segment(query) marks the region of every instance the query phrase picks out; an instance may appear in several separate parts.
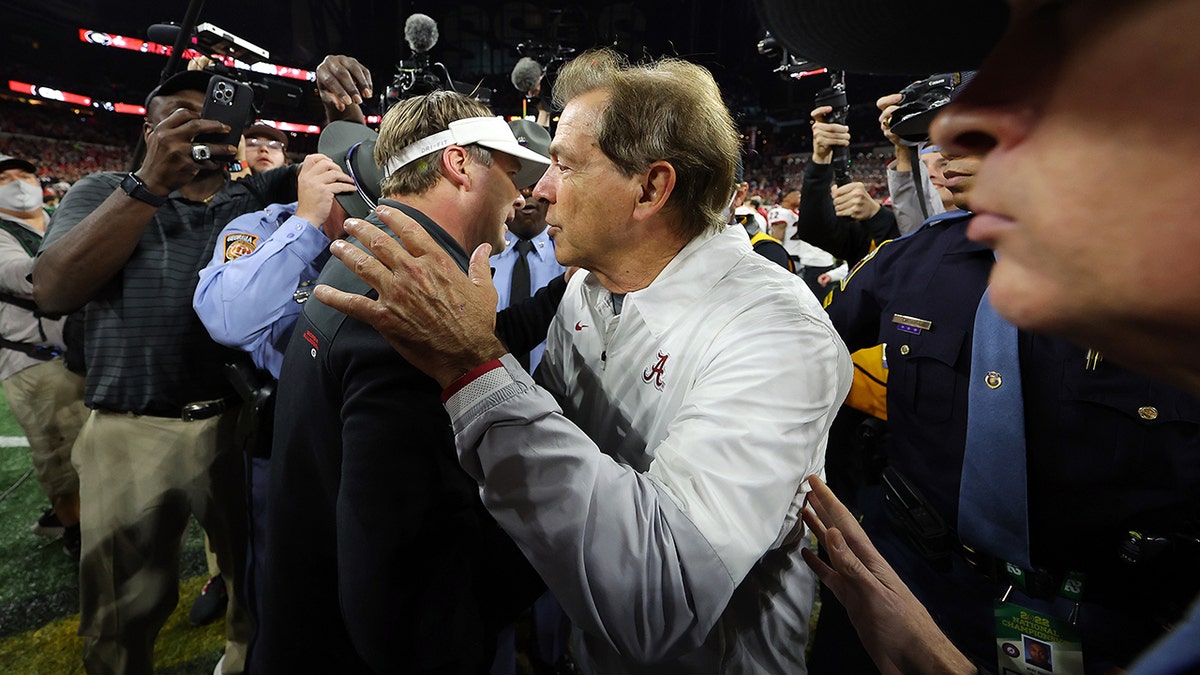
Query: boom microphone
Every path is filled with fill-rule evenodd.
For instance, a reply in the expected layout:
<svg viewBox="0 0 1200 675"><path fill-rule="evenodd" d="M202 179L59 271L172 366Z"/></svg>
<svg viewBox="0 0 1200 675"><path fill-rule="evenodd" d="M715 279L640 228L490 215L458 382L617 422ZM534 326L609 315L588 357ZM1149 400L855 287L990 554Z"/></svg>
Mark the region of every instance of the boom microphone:
<svg viewBox="0 0 1200 675"><path fill-rule="evenodd" d="M527 95L538 86L540 80L543 74L543 67L535 60L528 57L523 57L516 64L511 75L511 80L515 88L523 94Z"/></svg>
<svg viewBox="0 0 1200 675"><path fill-rule="evenodd" d="M406 43L415 54L425 54L435 46L439 36L436 22L429 16L419 13L415 13L408 17L405 23L404 32Z"/></svg>

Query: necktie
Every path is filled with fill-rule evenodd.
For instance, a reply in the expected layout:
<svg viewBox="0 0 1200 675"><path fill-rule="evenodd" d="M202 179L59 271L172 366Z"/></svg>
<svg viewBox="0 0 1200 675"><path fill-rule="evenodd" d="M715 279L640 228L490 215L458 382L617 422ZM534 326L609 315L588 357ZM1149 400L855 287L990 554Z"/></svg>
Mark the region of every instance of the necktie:
<svg viewBox="0 0 1200 675"><path fill-rule="evenodd" d="M968 396L969 400L967 434L960 488L958 527L959 537L966 544L977 547L1027 570L1032 568L1030 562L1025 427L1017 329L996 314L985 291L975 317Z"/></svg>
<svg viewBox="0 0 1200 675"><path fill-rule="evenodd" d="M517 239L514 245L517 253L517 257L513 267L510 288L509 307L531 296L530 271L527 256L534 246L532 241L525 239ZM513 353L523 367L528 371L529 367L529 352Z"/></svg>

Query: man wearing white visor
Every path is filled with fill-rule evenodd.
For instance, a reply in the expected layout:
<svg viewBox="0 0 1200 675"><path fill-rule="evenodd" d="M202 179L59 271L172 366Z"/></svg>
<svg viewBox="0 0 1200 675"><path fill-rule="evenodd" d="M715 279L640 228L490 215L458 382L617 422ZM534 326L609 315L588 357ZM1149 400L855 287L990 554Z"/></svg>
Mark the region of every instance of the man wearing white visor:
<svg viewBox="0 0 1200 675"><path fill-rule="evenodd" d="M457 464L450 422L439 397L441 387L398 355L372 327L309 298L299 318L281 367L267 514L267 551L259 632L252 648L252 662L265 673L452 672L485 672L492 662L496 632L509 623L545 589L539 578L482 506L476 484ZM369 128L350 124L331 126L321 140L335 161L359 164L344 168L360 182L382 169L382 181L339 196L353 203L345 210L362 217L369 195L381 195L377 209L404 213L416 221L466 275L469 251L484 243L502 247L505 223L524 205L517 186L537 182L550 160L522 146L504 121L473 100L452 92L441 91L397 103L385 114L377 140ZM542 340L566 284L560 278L527 302L500 315L497 335L514 349L530 348ZM354 293L374 293L338 260L329 260L318 281Z"/></svg>

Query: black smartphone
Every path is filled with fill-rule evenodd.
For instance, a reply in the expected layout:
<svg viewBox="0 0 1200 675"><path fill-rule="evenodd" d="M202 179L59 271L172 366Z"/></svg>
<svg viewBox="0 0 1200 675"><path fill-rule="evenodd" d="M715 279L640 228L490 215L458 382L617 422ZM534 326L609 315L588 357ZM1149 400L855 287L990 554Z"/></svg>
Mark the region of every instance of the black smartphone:
<svg viewBox="0 0 1200 675"><path fill-rule="evenodd" d="M196 137L195 142L216 145L225 144L237 147L243 131L250 121L254 113L253 104L254 93L250 87L235 80L215 74L210 80L201 114L202 119L216 120L224 123L231 128L227 134L204 134ZM235 155L218 155L213 147L213 159L223 160L232 159Z"/></svg>

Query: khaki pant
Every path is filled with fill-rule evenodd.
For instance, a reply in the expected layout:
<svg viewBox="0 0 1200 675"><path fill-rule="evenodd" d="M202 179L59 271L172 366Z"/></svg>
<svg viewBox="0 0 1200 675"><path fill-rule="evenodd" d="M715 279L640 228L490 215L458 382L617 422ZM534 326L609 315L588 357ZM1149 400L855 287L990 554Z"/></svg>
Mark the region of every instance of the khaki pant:
<svg viewBox="0 0 1200 675"><path fill-rule="evenodd" d="M47 497L53 501L55 497L72 496L79 492L79 480L71 461L73 444L89 412L83 403L84 377L67 370L62 359L53 359L22 370L4 381L4 389L11 411L24 432L29 442L36 477Z"/></svg>
<svg viewBox="0 0 1200 675"><path fill-rule="evenodd" d="M74 455L81 486L82 559L80 569L81 616L80 635L84 637L84 666L90 675L152 673L154 640L178 601L178 573L182 536L192 513L208 533L222 570L244 570L246 533L242 456L232 443L236 411L198 422L93 410L79 437ZM245 650L252 629L233 573L224 575L230 599L226 616L226 653L223 673L243 673Z"/></svg>

